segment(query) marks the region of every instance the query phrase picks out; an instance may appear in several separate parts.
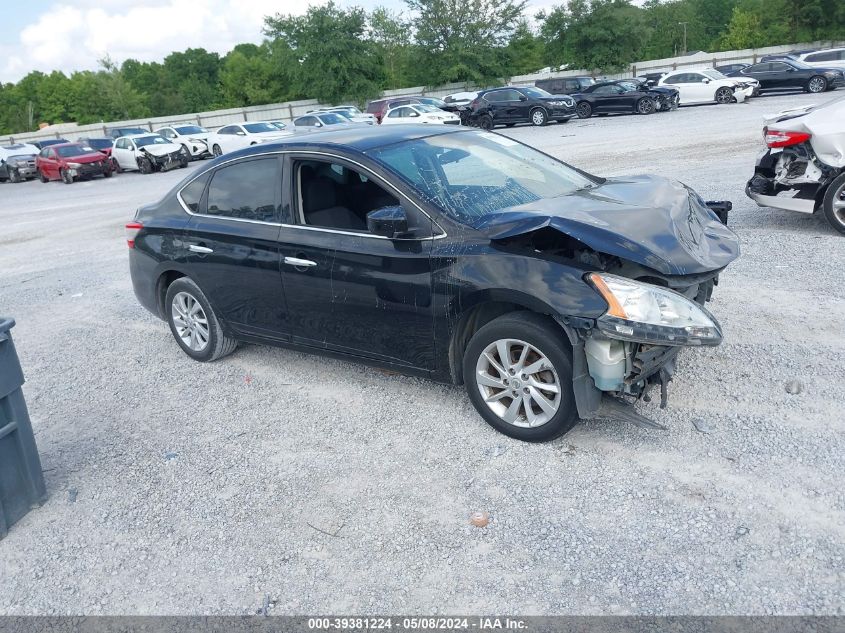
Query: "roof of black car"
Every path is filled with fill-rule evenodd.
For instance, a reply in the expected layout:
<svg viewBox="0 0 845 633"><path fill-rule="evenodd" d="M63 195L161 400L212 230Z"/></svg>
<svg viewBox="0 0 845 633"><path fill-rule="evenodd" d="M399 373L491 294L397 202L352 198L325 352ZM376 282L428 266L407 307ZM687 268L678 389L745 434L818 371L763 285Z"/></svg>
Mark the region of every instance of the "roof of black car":
<svg viewBox="0 0 845 633"><path fill-rule="evenodd" d="M359 152L365 152L372 149L397 143L444 134L467 132L463 129L445 125L441 126L406 124L408 125L387 125L350 127L339 130L328 130L294 135L252 146L225 156L232 157L236 154L242 156L265 152L269 148L295 146L299 148L310 149L321 147L330 148L344 147Z"/></svg>

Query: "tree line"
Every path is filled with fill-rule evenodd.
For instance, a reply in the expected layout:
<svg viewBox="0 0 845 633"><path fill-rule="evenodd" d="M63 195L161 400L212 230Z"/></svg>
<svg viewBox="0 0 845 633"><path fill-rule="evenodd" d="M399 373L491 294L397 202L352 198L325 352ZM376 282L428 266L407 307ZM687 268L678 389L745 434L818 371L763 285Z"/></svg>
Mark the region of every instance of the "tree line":
<svg viewBox="0 0 845 633"><path fill-rule="evenodd" d="M617 70L636 60L671 57L695 50L720 51L845 37L845 2L838 0L650 0L638 7L629 0L570 0L526 18L526 0L405 0L406 12L377 8L369 12L357 7L344 8L334 2L310 7L303 16L277 14L265 18L262 44L242 43L223 56L197 47L170 53L160 63L125 59L119 66L106 56L97 71L30 73L16 83L0 84L0 134L36 129L39 123L76 121L80 124L186 113L311 98L327 103L362 102L386 89L459 82L488 86L548 66L582 68L602 73Z"/></svg>

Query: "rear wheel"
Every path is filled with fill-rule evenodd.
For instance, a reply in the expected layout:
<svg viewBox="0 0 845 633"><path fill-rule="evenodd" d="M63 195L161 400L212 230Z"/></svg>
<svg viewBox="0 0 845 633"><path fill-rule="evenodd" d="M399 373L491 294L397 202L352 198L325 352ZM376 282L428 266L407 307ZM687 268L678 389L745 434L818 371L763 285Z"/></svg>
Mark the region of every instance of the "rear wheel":
<svg viewBox="0 0 845 633"><path fill-rule="evenodd" d="M113 173L113 172L112 168L110 164L107 164L103 171L103 177L108 178L112 177Z"/></svg>
<svg viewBox="0 0 845 633"><path fill-rule="evenodd" d="M43 171L39 170L38 172L38 176L41 182L43 183L47 183L49 182L49 178L45 175Z"/></svg>
<svg viewBox="0 0 845 633"><path fill-rule="evenodd" d="M637 112L642 115L646 115L651 114L655 111L655 102L650 98L646 97L641 99L637 103Z"/></svg>
<svg viewBox="0 0 845 633"><path fill-rule="evenodd" d="M147 158L140 158L138 161L139 171L143 174L149 174L153 172L153 167L151 161Z"/></svg>
<svg viewBox="0 0 845 633"><path fill-rule="evenodd" d="M65 184L73 184L73 177L67 169L62 168L60 171L60 175L62 180Z"/></svg>
<svg viewBox="0 0 845 633"><path fill-rule="evenodd" d="M824 214L829 224L840 233L845 234L845 173L842 173L830 184L825 194L822 205Z"/></svg>
<svg viewBox="0 0 845 633"><path fill-rule="evenodd" d="M463 361L464 378L470 400L486 422L502 433L520 440L537 442L550 440L569 431L578 421L572 386L571 354L561 332L542 316L529 312L515 312L500 317L481 327L468 344Z"/></svg>
<svg viewBox="0 0 845 633"><path fill-rule="evenodd" d="M216 360L233 352L237 346L237 340L226 337L210 304L200 289L190 278L182 277L173 282L168 288L165 301L168 324L177 343L188 356L200 362L208 362Z"/></svg>
<svg viewBox="0 0 845 633"><path fill-rule="evenodd" d="M827 81L824 77L820 76L812 76L808 82L807 87L807 91L811 93L819 93L824 92L827 88Z"/></svg>
<svg viewBox="0 0 845 633"><path fill-rule="evenodd" d="M479 118L478 122L478 126L482 129L487 130L492 130L494 126L492 117L489 115L484 115Z"/></svg>
<svg viewBox="0 0 845 633"><path fill-rule="evenodd" d="M731 103L734 99L732 90L727 87L720 87L716 92L714 96L715 101L720 104L724 104Z"/></svg>
<svg viewBox="0 0 845 633"><path fill-rule="evenodd" d="M590 118L592 114L592 108L590 104L586 102L580 102L576 107L576 112L579 118L584 119Z"/></svg>
<svg viewBox="0 0 845 633"><path fill-rule="evenodd" d="M531 112L530 117L531 123L535 126L545 126L548 120L548 116L545 110L541 108L536 108Z"/></svg>

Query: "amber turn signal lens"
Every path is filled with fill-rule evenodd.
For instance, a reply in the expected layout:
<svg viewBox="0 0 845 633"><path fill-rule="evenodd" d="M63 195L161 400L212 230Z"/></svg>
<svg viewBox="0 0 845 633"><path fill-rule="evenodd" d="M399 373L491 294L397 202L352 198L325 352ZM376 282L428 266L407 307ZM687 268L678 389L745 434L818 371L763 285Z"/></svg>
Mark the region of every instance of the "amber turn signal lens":
<svg viewBox="0 0 845 633"><path fill-rule="evenodd" d="M626 312L615 296L611 291L604 280L597 273L591 273L589 277L593 285L607 302L609 307L607 314L622 319L628 319Z"/></svg>

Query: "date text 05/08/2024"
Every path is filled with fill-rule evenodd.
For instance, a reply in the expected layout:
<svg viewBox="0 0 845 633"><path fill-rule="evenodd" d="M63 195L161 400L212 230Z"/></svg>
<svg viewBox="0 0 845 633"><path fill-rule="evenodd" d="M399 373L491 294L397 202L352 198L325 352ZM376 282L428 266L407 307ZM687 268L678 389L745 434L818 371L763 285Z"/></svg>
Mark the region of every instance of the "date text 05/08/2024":
<svg viewBox="0 0 845 633"><path fill-rule="evenodd" d="M308 629L313 630L390 630L394 629L405 630L522 630L527 626L524 620L510 618L488 617L469 618L465 617L404 617L400 618L384 617L323 617L308 619Z"/></svg>

